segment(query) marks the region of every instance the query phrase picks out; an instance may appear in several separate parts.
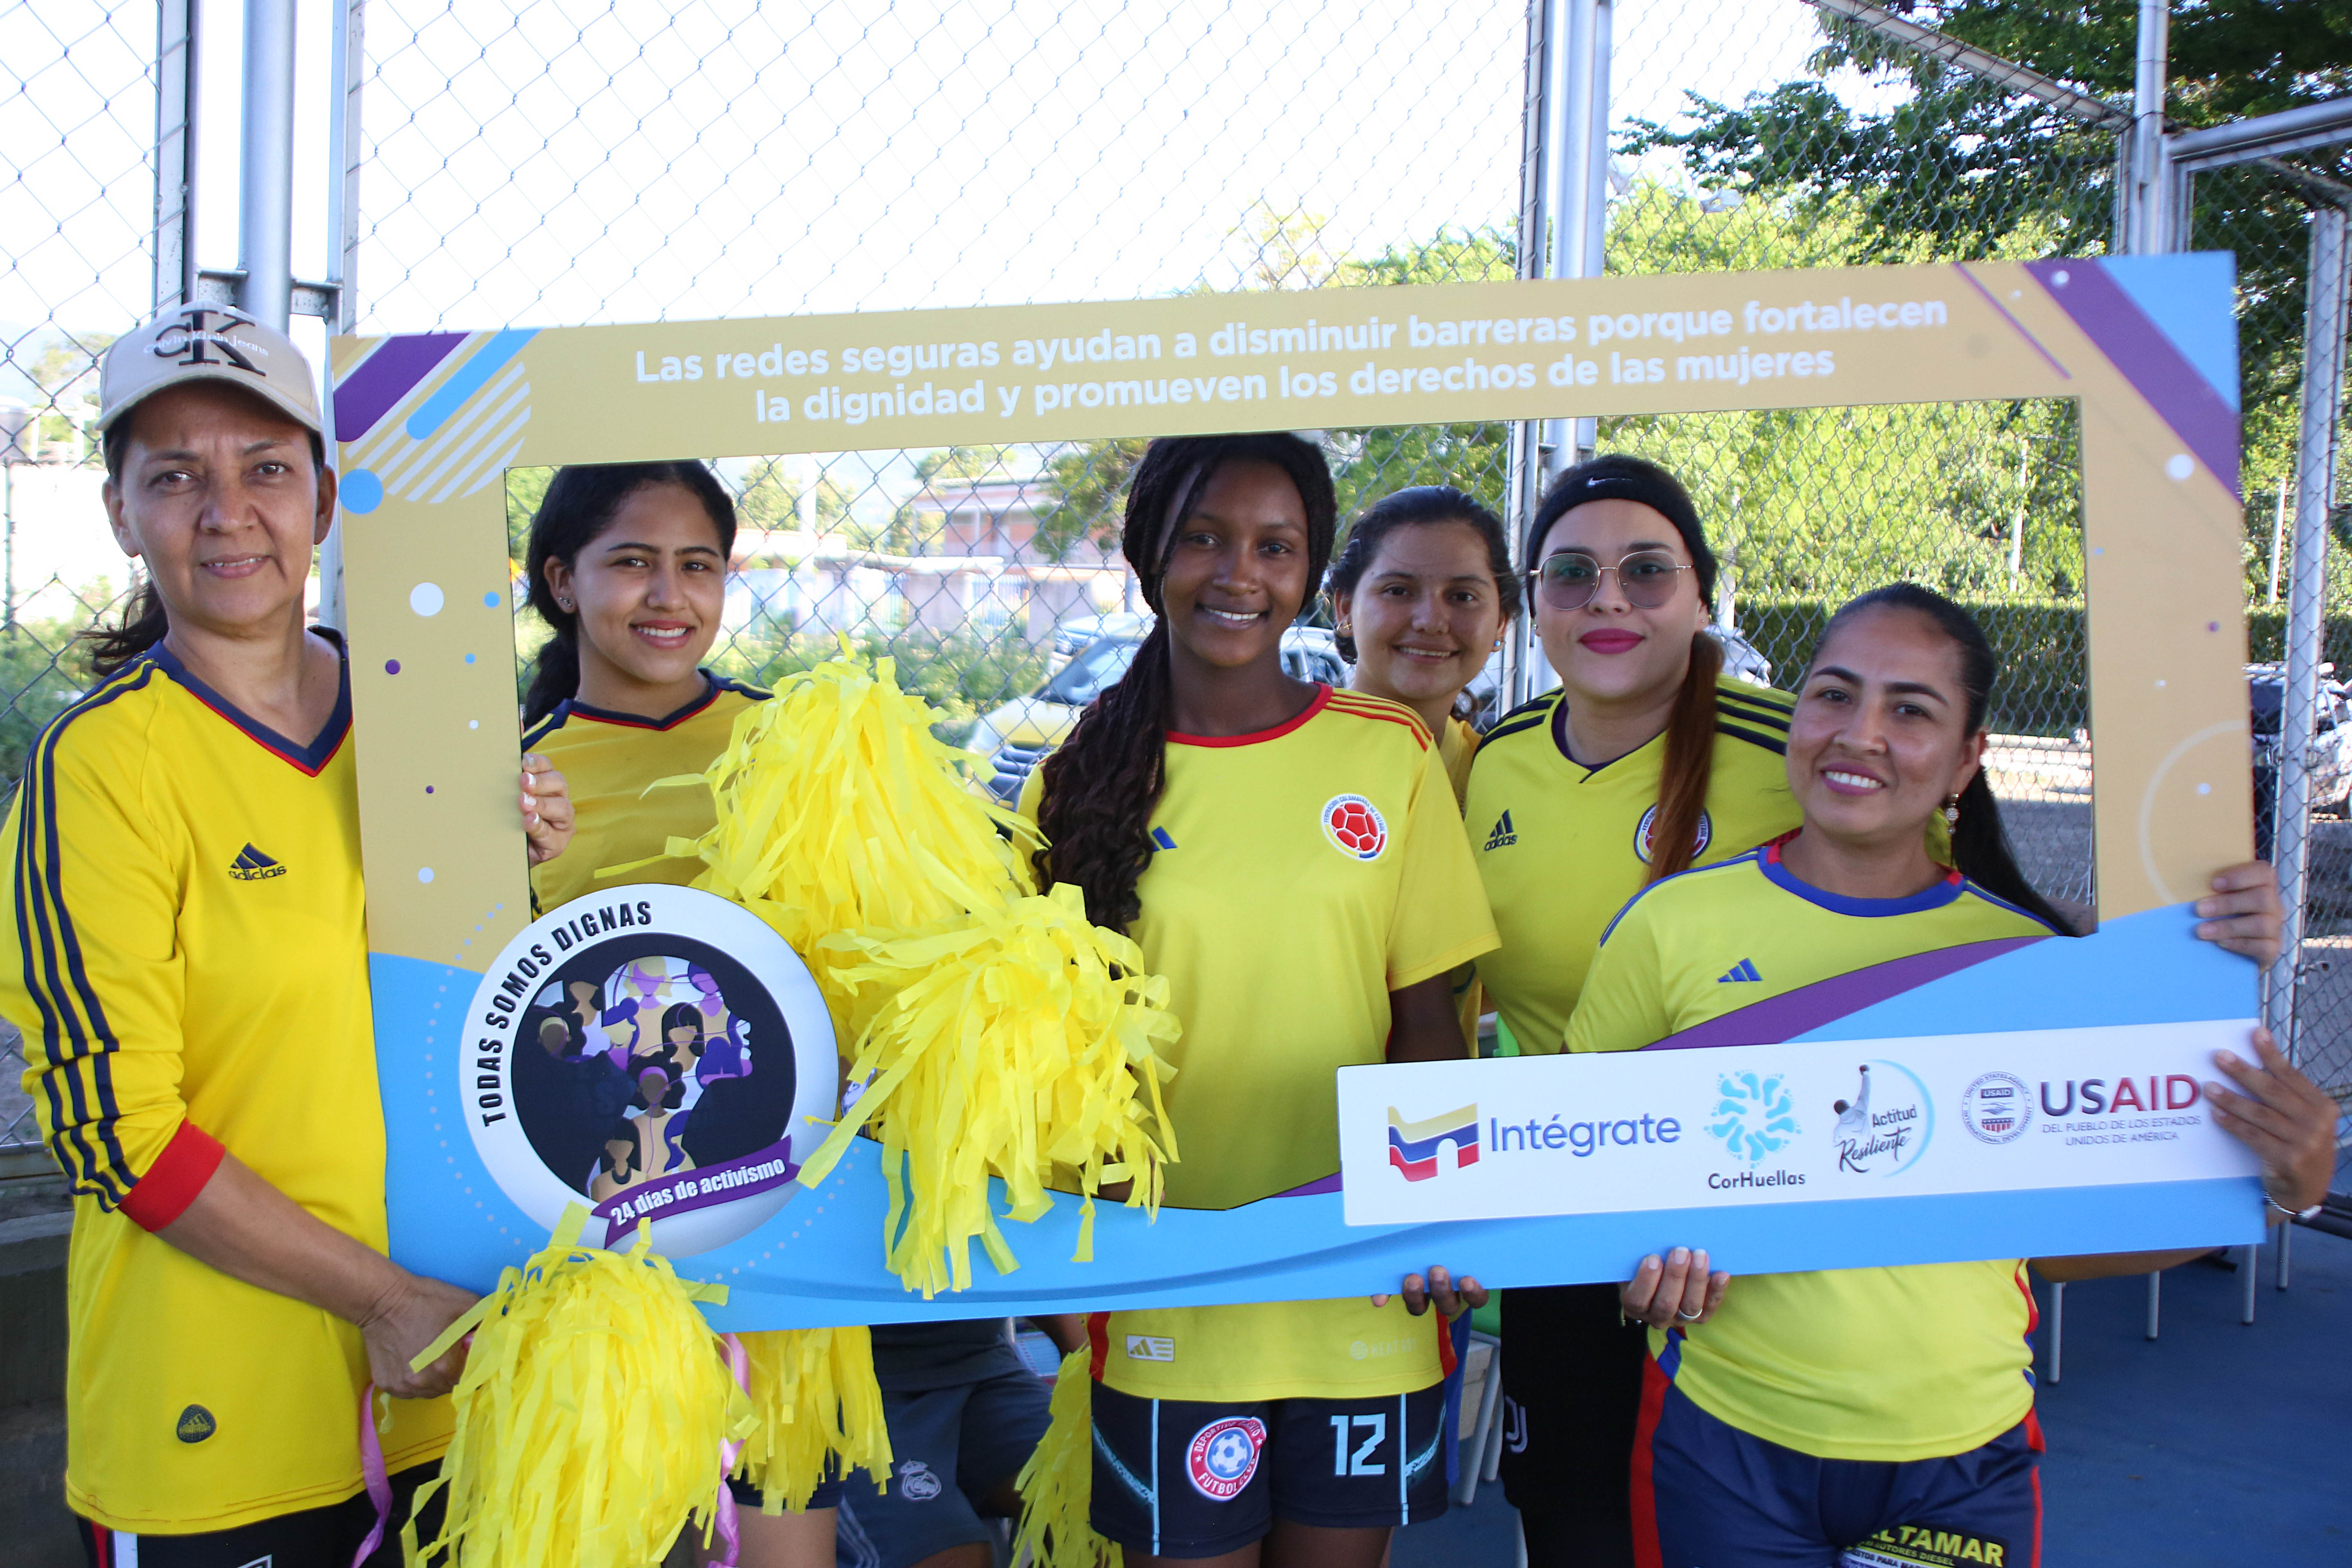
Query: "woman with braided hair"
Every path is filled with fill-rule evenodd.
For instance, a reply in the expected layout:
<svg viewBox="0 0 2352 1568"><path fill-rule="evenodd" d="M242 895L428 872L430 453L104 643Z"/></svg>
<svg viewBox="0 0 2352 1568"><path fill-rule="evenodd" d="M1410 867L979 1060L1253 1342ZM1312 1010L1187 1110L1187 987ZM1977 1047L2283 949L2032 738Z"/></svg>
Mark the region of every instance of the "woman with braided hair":
<svg viewBox="0 0 2352 1568"><path fill-rule="evenodd" d="M1290 434L1170 437L1152 442L1136 469L1125 513L1123 549L1158 619L1126 678L1097 699L1024 791L1024 808L1045 832L1040 876L1082 888L1093 920L1134 936L1184 1026L1166 1100L1183 1156L1167 1173L1167 1202L1188 1207L1232 1208L1316 1181L1338 1169L1334 1072L1341 1066L1461 1056L1448 972L1496 942L1433 737L1409 707L1292 679L1281 668L1279 641L1323 575L1336 532L1332 481L1317 447ZM1122 1545L1131 1564L1164 1558L1320 1568L1377 1568L1392 1528L1442 1512L1445 1489L1441 1424L1451 1339L1428 1305L1454 1317L1485 1294L1434 1269L1405 1279L1404 1301L1376 1299L1095 1313L1090 1320L1095 1530Z"/></svg>

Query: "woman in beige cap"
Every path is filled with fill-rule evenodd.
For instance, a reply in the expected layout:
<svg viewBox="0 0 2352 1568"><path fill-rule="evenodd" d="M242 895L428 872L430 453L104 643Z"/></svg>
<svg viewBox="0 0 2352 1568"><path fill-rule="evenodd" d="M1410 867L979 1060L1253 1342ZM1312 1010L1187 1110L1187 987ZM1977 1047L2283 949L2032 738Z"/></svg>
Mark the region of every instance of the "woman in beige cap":
<svg viewBox="0 0 2352 1568"><path fill-rule="evenodd" d="M24 1029L26 1089L78 1198L68 1273L68 1499L97 1568L347 1567L380 1519L363 1483L362 1390L425 1402L452 1386L462 1351L415 1373L407 1363L473 1300L466 1290L410 1274L385 1257L384 1142L373 1047L347 659L339 636L304 622L305 583L333 516L336 476L326 467L312 371L286 336L220 307L191 305L116 342L103 366L101 413L109 522L144 579L121 625L90 636L95 684L34 745L5 838L14 860L5 919L21 963L0 965L0 1009ZM414 1402L382 1426L397 1512L447 1443L446 1405ZM560 774L528 758L518 795L535 860L561 850L572 822Z"/></svg>

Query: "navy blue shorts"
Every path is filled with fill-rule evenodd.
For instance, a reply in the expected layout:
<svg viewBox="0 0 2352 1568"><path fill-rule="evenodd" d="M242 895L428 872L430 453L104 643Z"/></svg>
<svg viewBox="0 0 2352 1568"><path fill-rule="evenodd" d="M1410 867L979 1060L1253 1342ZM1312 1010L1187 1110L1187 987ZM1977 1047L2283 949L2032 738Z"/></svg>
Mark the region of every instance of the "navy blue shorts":
<svg viewBox="0 0 2352 1568"><path fill-rule="evenodd" d="M1300 1524L1339 1528L1395 1527L1434 1520L1445 1510L1448 1487L1443 1428L1449 1400L1443 1383L1408 1394L1342 1400L1305 1398L1215 1403L1160 1400L1128 1394L1097 1384L1092 1391L1095 1451L1091 1515L1097 1532L1130 1549L1171 1558L1211 1558L1265 1538L1276 1518Z"/></svg>
<svg viewBox="0 0 2352 1568"><path fill-rule="evenodd" d="M786 1509L788 1512L811 1512L837 1507L843 1493L843 1483L837 1472L837 1461L829 1463L827 1475L818 1482L804 1508L798 1510ZM751 1511L760 1511L763 1509L761 1490L743 1478L730 1476L726 1484L738 1507Z"/></svg>
<svg viewBox="0 0 2352 1568"><path fill-rule="evenodd" d="M856 1471L840 1504L836 1539L837 1568L909 1568L938 1553L966 1544L990 1544L995 1538L991 1521L1003 1517L1012 1483L1049 1427L1050 1386L1005 1344L992 1374L945 1387L910 1392L884 1390L883 1400L893 1452L892 1467L879 1491L868 1472Z"/></svg>
<svg viewBox="0 0 2352 1568"><path fill-rule="evenodd" d="M78 1517L75 1521L89 1568L252 1568L257 1562L280 1568L352 1568L357 1552L377 1523L374 1504L364 1490L340 1502L288 1513L219 1531L185 1534L137 1534L117 1531ZM399 1568L402 1559L400 1531L414 1516L421 1548L439 1534L446 1493L437 1491L420 1512L414 1508L416 1491L438 1475L438 1461L430 1461L391 1476L392 1504L380 1543L359 1568Z"/></svg>
<svg viewBox="0 0 2352 1568"><path fill-rule="evenodd" d="M2040 1568L2041 1500L2038 1469L2042 1441L2034 1415L1978 1448L1951 1457L1899 1463L1826 1459L1800 1453L1743 1432L1705 1412L1677 1389L1654 1359L1645 1366L1644 1394L1633 1461L1632 1494L1635 1558L1641 1568Z"/></svg>

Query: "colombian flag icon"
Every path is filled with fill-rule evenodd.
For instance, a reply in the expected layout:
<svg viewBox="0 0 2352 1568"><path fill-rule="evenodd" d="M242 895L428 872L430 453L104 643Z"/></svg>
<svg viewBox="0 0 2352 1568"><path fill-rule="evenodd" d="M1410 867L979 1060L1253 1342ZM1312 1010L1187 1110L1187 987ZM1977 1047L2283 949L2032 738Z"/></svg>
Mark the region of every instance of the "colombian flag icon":
<svg viewBox="0 0 2352 1568"><path fill-rule="evenodd" d="M1389 1108L1389 1161L1409 1182L1429 1180L1439 1173L1441 1146L1450 1142L1454 1149L1453 1168L1459 1169L1477 1162L1480 1153L1477 1131L1478 1111L1475 1103L1417 1122L1404 1120L1395 1107Z"/></svg>

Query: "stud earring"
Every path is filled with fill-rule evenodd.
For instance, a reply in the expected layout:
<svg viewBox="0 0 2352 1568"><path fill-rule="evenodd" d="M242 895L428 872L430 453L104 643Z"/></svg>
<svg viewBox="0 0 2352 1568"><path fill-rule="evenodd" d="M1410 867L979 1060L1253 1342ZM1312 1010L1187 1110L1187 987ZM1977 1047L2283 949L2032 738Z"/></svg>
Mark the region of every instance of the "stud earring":
<svg viewBox="0 0 2352 1568"><path fill-rule="evenodd" d="M560 608L568 613L573 610L574 606L572 601L568 598L559 598L558 603Z"/></svg>

